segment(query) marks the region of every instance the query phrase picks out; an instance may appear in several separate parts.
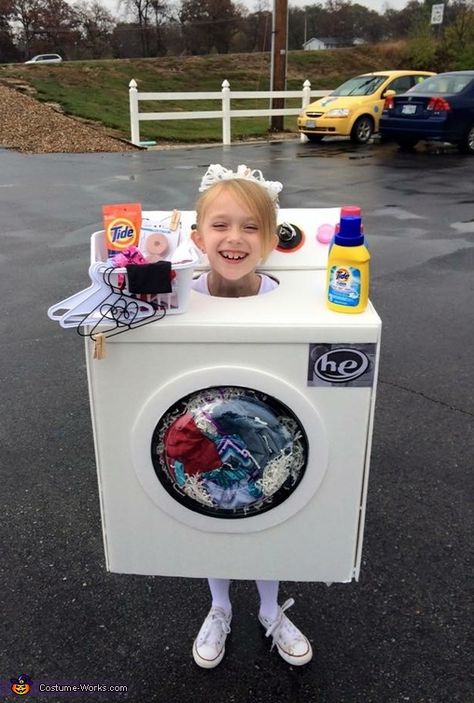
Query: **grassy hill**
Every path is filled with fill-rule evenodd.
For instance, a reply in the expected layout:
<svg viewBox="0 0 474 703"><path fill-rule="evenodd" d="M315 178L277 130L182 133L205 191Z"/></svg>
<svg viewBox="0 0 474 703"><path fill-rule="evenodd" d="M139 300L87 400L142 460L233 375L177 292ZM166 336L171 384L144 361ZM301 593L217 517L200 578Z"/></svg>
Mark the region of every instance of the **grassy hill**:
<svg viewBox="0 0 474 703"><path fill-rule="evenodd" d="M128 82L133 78L137 81L139 91L220 91L223 79L228 79L233 90L269 90L270 56L267 52L248 54L172 57L145 59L64 62L60 65L40 65L6 64L0 65L0 82L21 89L32 87L34 97L42 101L58 103L66 114L100 122L125 138L130 138L128 94ZM313 90L334 88L349 77L365 71L406 68L403 42L328 51L297 51L288 53L287 89L300 89L305 79L310 79ZM142 140L188 142L221 141L221 120L178 120L162 122L142 122L140 129ZM232 139L264 135L268 128L268 117L232 119ZM141 103L141 111L166 111L219 109L219 102L187 101L180 106L175 103ZM232 101L232 107L251 108L268 105L268 101ZM285 129L295 131L295 117L286 117ZM299 101L294 101L291 106L299 106Z"/></svg>

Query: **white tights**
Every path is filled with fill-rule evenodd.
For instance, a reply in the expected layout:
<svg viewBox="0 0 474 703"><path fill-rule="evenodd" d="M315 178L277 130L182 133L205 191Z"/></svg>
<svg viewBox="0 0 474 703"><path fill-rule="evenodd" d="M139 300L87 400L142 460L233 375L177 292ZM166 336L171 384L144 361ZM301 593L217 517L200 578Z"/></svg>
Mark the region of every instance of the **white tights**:
<svg viewBox="0 0 474 703"><path fill-rule="evenodd" d="M256 580L256 584L260 598L260 605L259 614L270 620L274 620L278 612L278 600L279 581L263 580ZM212 607L220 607L227 612L231 612L231 604L229 596L230 579L219 579L213 578L208 580L212 598Z"/></svg>

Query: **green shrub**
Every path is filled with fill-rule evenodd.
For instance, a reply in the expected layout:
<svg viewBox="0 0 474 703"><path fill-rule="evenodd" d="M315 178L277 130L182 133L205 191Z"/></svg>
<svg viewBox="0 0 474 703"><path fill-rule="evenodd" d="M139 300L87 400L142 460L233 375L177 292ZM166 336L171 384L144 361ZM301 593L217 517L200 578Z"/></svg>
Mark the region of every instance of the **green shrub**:
<svg viewBox="0 0 474 703"><path fill-rule="evenodd" d="M425 20L421 20L414 26L411 36L408 40L405 49L405 54L407 63L412 69L425 70L436 70L435 66L437 58L438 42L434 37L430 26Z"/></svg>

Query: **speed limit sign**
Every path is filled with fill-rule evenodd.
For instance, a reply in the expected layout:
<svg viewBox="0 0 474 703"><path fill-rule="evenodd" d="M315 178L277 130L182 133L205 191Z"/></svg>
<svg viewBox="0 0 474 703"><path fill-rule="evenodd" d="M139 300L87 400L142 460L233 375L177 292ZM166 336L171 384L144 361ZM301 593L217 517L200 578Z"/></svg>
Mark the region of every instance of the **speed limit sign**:
<svg viewBox="0 0 474 703"><path fill-rule="evenodd" d="M443 20L444 10L444 4L436 4L432 6L431 20L431 24L442 24Z"/></svg>

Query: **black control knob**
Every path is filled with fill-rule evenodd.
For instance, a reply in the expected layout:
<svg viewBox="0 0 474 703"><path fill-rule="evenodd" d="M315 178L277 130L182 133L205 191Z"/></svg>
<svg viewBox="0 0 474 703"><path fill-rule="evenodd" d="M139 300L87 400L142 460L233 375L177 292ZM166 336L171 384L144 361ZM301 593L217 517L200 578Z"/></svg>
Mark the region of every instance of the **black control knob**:
<svg viewBox="0 0 474 703"><path fill-rule="evenodd" d="M303 242L304 238L304 235L301 229L296 225L286 222L284 222L277 226L277 234L279 242L276 248L280 251L289 252L299 248Z"/></svg>

